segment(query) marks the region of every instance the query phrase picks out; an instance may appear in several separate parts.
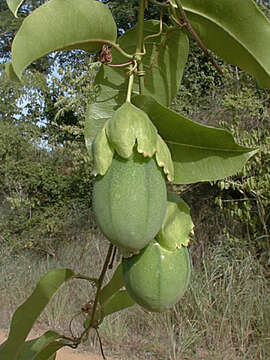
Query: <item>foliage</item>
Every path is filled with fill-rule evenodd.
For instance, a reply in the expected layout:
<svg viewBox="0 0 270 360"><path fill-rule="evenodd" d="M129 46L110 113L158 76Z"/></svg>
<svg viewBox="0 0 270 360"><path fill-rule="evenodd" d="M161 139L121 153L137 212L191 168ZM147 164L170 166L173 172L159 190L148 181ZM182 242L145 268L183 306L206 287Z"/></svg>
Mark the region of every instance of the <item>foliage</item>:
<svg viewBox="0 0 270 360"><path fill-rule="evenodd" d="M270 89L270 54L268 44L270 40L270 23L252 0L226 0L215 5L209 0L203 2L179 0L173 0L163 3L152 0L154 5L160 7L160 19L145 21L145 10L149 1L143 0L138 1L137 23L117 39L116 23L108 7L96 0L50 0L26 16L12 42L12 61L7 67L9 74L23 81L23 72L28 66L55 51L85 50L91 53L98 53L99 68L94 83L95 89L93 98L91 78L93 70L90 66L90 81L80 95L90 97L86 117L85 138L89 155L94 164L94 175L102 177L113 167L113 158L118 157L122 168L133 153L139 153L145 157L144 161L154 163L164 183L185 184L204 181L216 181L228 176L234 176L240 171L247 160L259 150L238 144L227 130L216 129L190 120L168 108L177 93L189 52L189 38L193 38L220 75L223 71L209 51L252 75L260 86ZM32 352L34 358L55 359L56 350L65 345L76 347L86 338L91 329L97 330L105 316L133 305L131 290L120 290L124 284L118 270L104 289L103 284L106 272L114 260L116 249L111 238L110 243L100 276L95 278L65 270L59 283L57 274L48 273L41 279L33 293L13 315L9 337L0 349L1 354L7 359L28 358ZM61 220L56 217L60 208L64 213L68 212L72 203L77 211L77 202L84 205L85 193L76 192L76 169L84 177L83 184L90 185L92 177L83 155L76 157L78 161L67 178L60 173L58 168L52 167L49 150L29 143L27 149L39 155L33 167L25 171L25 161L29 154L22 158L17 167L6 168L2 178L11 198L9 202L15 213L26 217L29 228L22 229L20 220L11 225L16 234L39 226L42 231L40 210L49 209L51 216L42 237L50 237L53 233L60 237L63 231ZM32 342L24 341L38 315L61 283L71 277L86 280L95 286L96 290L94 299L90 298L83 310L85 314L84 328L76 338L71 331L71 337L49 332ZM62 135L57 130L48 136L46 146L54 136L61 155L74 146L81 151L81 129L80 116L84 110L73 108L72 92L65 110L54 113L55 107L61 105L55 91L64 97L70 90L58 83L56 90L50 92L47 80L41 81L45 71L41 70L40 75L29 74L30 81L37 80L37 93L45 95L40 107L45 108L45 118L39 110L36 121L48 122L51 129L55 125L68 131ZM107 186L109 212L103 221L110 222L117 215L129 225L134 221L124 215L133 213L145 199L139 196L140 186L125 193L126 188L120 185L115 194L112 190L112 181L119 185L118 177L114 177ZM189 241L176 241L173 235L192 222L188 211L189 222L180 214L185 207L175 207L172 223L163 234L166 247L171 248L180 243L182 247L167 252L174 254L186 247ZM17 329L18 320L34 299L42 299L41 305L36 307L31 316L26 315L23 328ZM24 2L20 0L7 0L9 7L15 16ZM140 271L140 264L135 257L143 255L144 249L139 249L140 255L128 254L131 258L130 263ZM129 239L124 238L119 253L126 257L129 249ZM164 272L165 279L174 281L171 269L173 265L170 261ZM167 26L162 18L164 7L168 8L168 15L171 21ZM159 218L165 218L166 209L156 209ZM154 270L153 277L162 279L158 265ZM146 265L153 269L154 257L150 255ZM233 96L225 98L224 106L233 103ZM159 188L154 185L150 190L160 197ZM123 207L109 206L111 198ZM150 178L146 172L144 183L149 186ZM180 281L186 283L178 289L186 288L188 276ZM19 335L18 347L14 348L17 331ZM161 263L165 256L161 254L157 259L157 264ZM114 231L118 234L121 230L116 223ZM7 155L3 141L3 159ZM135 226L141 229L144 219ZM7 219L11 220L11 212L7 211ZM205 87L212 87L213 79ZM31 108L31 113L35 114L36 107ZM153 247L160 241L157 236ZM72 76L69 83L76 84ZM62 159L72 161L68 155ZM48 215L43 210L42 219ZM123 193L127 197L122 204ZM81 163L86 172L80 169ZM146 308L153 309L149 303ZM13 178L17 181L14 187ZM27 214L22 212L27 208Z"/></svg>
<svg viewBox="0 0 270 360"><path fill-rule="evenodd" d="M225 75L221 77L205 59L203 54L195 48L193 43L192 50L188 63L188 70L184 75L179 93L172 106L174 110L184 113L192 118L205 124L215 126L217 125L229 130L234 136L238 143L250 147L259 147L259 151L236 175L217 182L213 183L213 193L216 198L216 202L225 213L224 233L233 241L245 243L249 246L256 243L258 254L265 266L268 266L269 242L269 178L269 139L270 135L269 122L269 90L258 89L254 79L238 68L227 64L221 60L217 60ZM184 192L190 196L198 184ZM198 82L198 73L204 81Z"/></svg>
<svg viewBox="0 0 270 360"><path fill-rule="evenodd" d="M226 212L231 218L231 222L240 222L243 226L234 235L238 241L254 242L255 243L264 263L267 264L267 259L269 255L270 234L269 233L270 219L269 215L270 211L270 190L269 183L270 179L269 175L270 157L270 141L269 110L267 101L269 97L269 93L261 90L253 90L242 85L236 93L230 93L224 97L223 104L225 111L227 110L226 118L229 116L231 120L229 123L224 119L221 124L227 127L242 144L250 146L256 146L260 143L260 151L251 161L247 163L241 172L233 177L227 179L218 183L221 192L216 201ZM230 233L230 231L233 227L228 226L226 230Z"/></svg>
<svg viewBox="0 0 270 360"><path fill-rule="evenodd" d="M39 148L32 131L27 131L26 126L21 127L2 122L1 127L0 143L1 165L0 169L1 193L2 204L1 209L3 213L0 220L1 238L1 244L8 244L17 251L23 248L32 248L42 252L45 251L53 253L57 242L61 241L71 236L77 219L87 219L89 215L89 208L91 200L88 194L92 181L89 164L82 161L80 163L66 154L60 149L52 154L45 149Z"/></svg>

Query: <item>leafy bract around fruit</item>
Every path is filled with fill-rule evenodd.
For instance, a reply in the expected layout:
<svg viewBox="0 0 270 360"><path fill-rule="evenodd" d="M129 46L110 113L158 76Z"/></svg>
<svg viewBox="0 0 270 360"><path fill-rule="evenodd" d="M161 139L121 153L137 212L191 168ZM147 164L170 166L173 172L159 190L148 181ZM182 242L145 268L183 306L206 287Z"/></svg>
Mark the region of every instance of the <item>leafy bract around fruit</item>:
<svg viewBox="0 0 270 360"><path fill-rule="evenodd" d="M123 274L123 279L126 289L133 300L146 309L155 312L161 312L173 306L183 295L188 285L190 277L190 263L189 254L187 248L183 246L175 251L170 251L164 248L157 242L154 239L150 244L137 255L122 260Z"/></svg>
<svg viewBox="0 0 270 360"><path fill-rule="evenodd" d="M189 242L189 235L194 225L191 218L190 214L190 210L187 204L179 197L175 194L170 192L168 194L167 208L166 215L161 228L156 238L160 245L167 249L172 251L182 247L180 246L187 246Z"/></svg>
<svg viewBox="0 0 270 360"><path fill-rule="evenodd" d="M93 0L51 0L39 7L26 17L15 37L12 46L12 64L16 74L20 79L24 69L34 61L56 50L63 50L80 49L92 52L98 52L104 43L109 42L115 42L117 35L117 27L110 11L103 3Z"/></svg>
<svg viewBox="0 0 270 360"><path fill-rule="evenodd" d="M129 159L123 159L116 153L108 170L104 176L98 176L93 187L93 209L96 220L100 228L107 238L115 245L119 247L128 255L131 253L136 253L143 248L155 237L161 226L165 216L167 195L165 181L163 173L153 158L147 158L135 151Z"/></svg>
<svg viewBox="0 0 270 360"><path fill-rule="evenodd" d="M110 166L114 152L126 159L130 158L134 151L134 148L137 147L137 151L145 157L152 157L156 154L156 160L158 165L163 168L164 173L166 174L169 181L173 181L174 170L170 152L166 144L158 134L155 127L145 112L128 102L126 102L116 111L111 119L107 121L102 129L97 135L93 143L94 168L93 173L96 175L104 175Z"/></svg>

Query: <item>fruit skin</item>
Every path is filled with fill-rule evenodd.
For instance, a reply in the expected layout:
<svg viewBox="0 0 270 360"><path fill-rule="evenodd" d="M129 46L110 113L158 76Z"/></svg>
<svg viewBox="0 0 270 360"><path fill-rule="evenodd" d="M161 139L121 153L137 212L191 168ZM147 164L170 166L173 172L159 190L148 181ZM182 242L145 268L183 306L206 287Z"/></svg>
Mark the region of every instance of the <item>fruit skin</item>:
<svg viewBox="0 0 270 360"><path fill-rule="evenodd" d="M104 176L97 178L93 188L93 209L96 220L103 233L113 244L131 252L137 252L143 248L155 237L161 226L165 216L167 203L166 185L163 173L153 158L145 158L135 150L133 154L127 161L115 154L110 167Z"/></svg>
<svg viewBox="0 0 270 360"><path fill-rule="evenodd" d="M123 278L124 284L128 292L132 299L145 308L153 312L160 312L165 310L177 303L184 293L188 285L190 277L190 260L187 248L183 246L175 251L170 251L164 248L154 240L139 254L122 260Z"/></svg>

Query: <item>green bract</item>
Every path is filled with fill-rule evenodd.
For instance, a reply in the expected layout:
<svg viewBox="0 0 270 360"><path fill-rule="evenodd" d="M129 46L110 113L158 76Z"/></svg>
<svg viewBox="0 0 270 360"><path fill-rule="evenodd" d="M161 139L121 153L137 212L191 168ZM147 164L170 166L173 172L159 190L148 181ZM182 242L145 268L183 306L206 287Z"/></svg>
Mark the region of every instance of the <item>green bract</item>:
<svg viewBox="0 0 270 360"><path fill-rule="evenodd" d="M165 248L169 250L175 250L183 245L187 246L189 242L189 235L194 225L191 218L190 214L190 210L187 204L178 196L174 193L168 191L168 197L166 215L161 228L156 238L160 244Z"/></svg>
<svg viewBox="0 0 270 360"><path fill-rule="evenodd" d="M111 242L129 252L137 252L144 247L155 237L161 226L166 212L166 201L167 197L165 179L162 171L154 159L144 157L135 150L129 159L124 159L115 154L111 164L105 175L97 177L93 190L93 208L96 220L102 231Z"/></svg>
<svg viewBox="0 0 270 360"><path fill-rule="evenodd" d="M123 280L126 288L130 296L134 300L140 305L149 310L155 312L159 312L167 309L174 305L183 295L188 285L190 277L190 263L189 254L187 248L183 246L175 251L170 251L164 248L154 240L139 254L122 260L123 274Z"/></svg>
<svg viewBox="0 0 270 360"><path fill-rule="evenodd" d="M156 129L146 113L127 101L116 111L111 119L105 123L104 127L97 135L92 145L94 160L94 174L104 175L110 166L115 151L121 158L128 159L132 154L136 145L137 151L145 157L151 158L155 155L157 163L163 170L169 181L173 181L174 170L170 152L166 144L158 134Z"/></svg>

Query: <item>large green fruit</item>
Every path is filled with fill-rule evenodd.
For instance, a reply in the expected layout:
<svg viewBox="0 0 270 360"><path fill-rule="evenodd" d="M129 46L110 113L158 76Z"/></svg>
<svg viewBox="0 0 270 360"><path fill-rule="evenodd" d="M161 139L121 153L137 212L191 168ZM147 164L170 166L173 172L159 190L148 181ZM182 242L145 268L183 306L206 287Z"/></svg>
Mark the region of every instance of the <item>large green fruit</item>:
<svg viewBox="0 0 270 360"><path fill-rule="evenodd" d="M153 158L145 158L135 150L133 155L127 160L115 155L109 168L105 175L98 177L94 185L93 192L93 208L95 217L98 224L105 236L114 244L130 252L137 252L146 246L155 236L161 227L166 211L166 200L167 198L165 181L163 173Z"/></svg>
<svg viewBox="0 0 270 360"><path fill-rule="evenodd" d="M129 294L138 304L151 311L158 312L165 310L174 305L183 295L188 285L190 277L190 260L187 248L183 246L179 249L172 251L167 250L154 240L139 254L122 260L123 278L124 284Z"/></svg>

